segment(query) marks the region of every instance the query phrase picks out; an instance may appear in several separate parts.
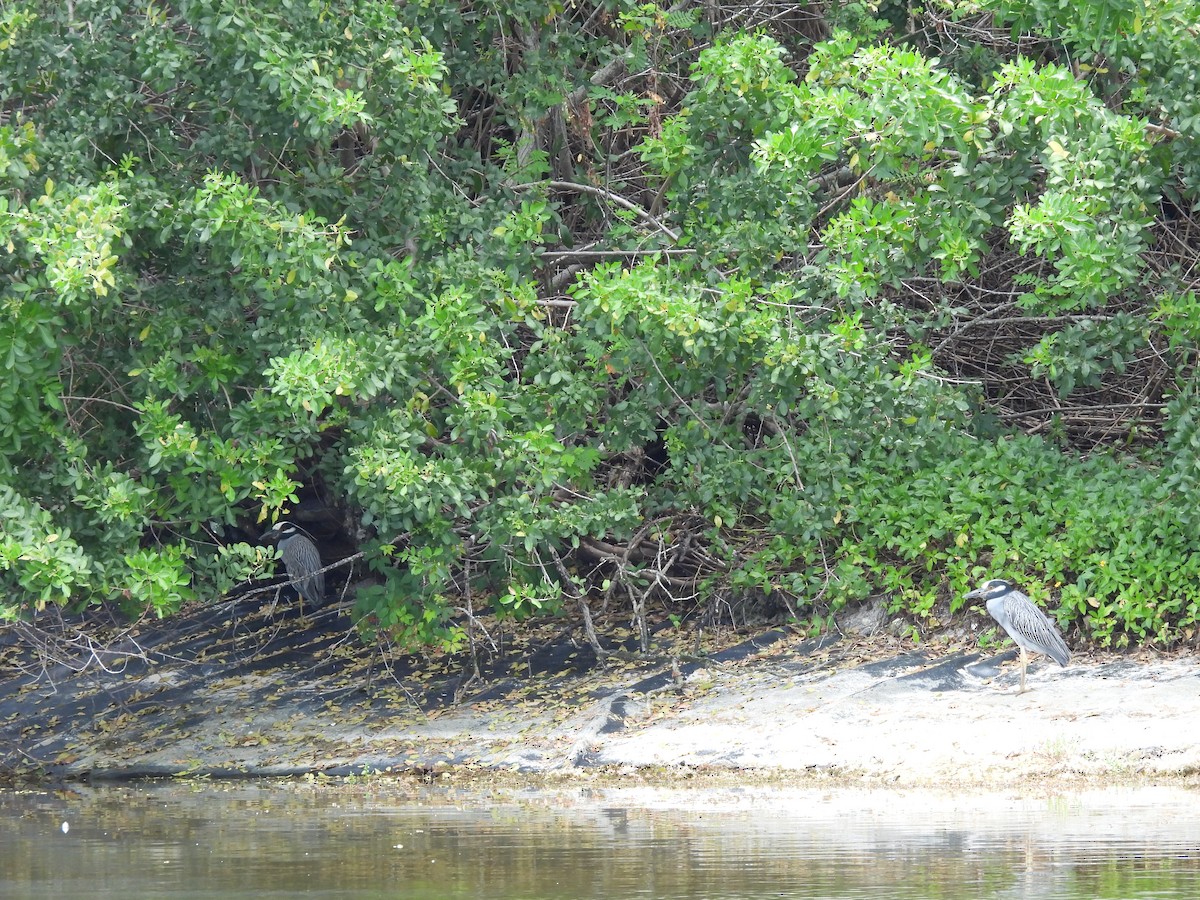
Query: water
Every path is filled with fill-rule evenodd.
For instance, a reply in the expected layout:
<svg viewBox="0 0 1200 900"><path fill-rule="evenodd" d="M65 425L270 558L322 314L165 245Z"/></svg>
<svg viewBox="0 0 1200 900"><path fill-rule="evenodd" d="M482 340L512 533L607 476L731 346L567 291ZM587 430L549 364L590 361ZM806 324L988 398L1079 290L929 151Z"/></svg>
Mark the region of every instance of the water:
<svg viewBox="0 0 1200 900"><path fill-rule="evenodd" d="M1110 789L1069 795L836 789L827 791L769 786L677 788L575 786L555 789L416 787L383 780L340 786L267 783L159 784L0 793L0 898L268 898L302 896L330 898L714 898L1074 898L1200 898L1200 794L1177 788Z"/></svg>

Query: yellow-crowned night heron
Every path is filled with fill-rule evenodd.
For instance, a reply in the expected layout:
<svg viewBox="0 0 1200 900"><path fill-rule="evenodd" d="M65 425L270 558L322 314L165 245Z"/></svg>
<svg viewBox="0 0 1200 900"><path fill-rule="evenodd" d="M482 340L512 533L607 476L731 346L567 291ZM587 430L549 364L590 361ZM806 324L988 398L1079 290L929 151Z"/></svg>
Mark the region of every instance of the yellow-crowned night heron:
<svg viewBox="0 0 1200 900"><path fill-rule="evenodd" d="M295 586L303 604L307 603L312 610L320 609L324 599L324 575L321 571L322 563L319 551L315 543L297 526L290 522L280 521L264 534L264 540L277 540L284 565L291 582Z"/></svg>
<svg viewBox="0 0 1200 900"><path fill-rule="evenodd" d="M1055 625L1030 598L1004 579L992 579L964 596L968 599L982 599L986 601L987 611L1019 646L1021 669L1019 694L1024 692L1029 651L1046 655L1065 668L1070 658L1070 653Z"/></svg>

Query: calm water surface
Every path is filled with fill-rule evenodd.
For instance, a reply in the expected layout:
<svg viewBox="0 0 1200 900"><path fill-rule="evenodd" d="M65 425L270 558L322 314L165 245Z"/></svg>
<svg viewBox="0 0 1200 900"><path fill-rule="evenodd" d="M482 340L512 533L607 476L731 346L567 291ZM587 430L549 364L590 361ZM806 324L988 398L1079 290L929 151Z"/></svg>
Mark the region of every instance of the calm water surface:
<svg viewBox="0 0 1200 900"><path fill-rule="evenodd" d="M290 784L158 784L0 793L0 898L224 898L228 897L425 898L923 898L1200 898L1200 794L1173 788L1112 789L1072 795L775 788L576 788L551 790L416 788L376 782L363 785L313 786Z"/></svg>

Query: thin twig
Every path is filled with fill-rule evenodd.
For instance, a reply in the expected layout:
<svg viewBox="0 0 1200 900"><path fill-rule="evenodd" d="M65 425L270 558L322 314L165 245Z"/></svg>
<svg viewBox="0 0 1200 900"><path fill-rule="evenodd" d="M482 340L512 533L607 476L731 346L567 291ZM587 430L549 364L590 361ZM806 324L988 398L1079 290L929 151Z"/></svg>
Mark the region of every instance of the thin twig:
<svg viewBox="0 0 1200 900"><path fill-rule="evenodd" d="M633 213L641 219L657 228L675 243L679 242L679 236L642 207L609 190L593 185L554 180L534 182L513 186L513 190L529 190L544 187L560 190L589 194L604 199Z"/></svg>

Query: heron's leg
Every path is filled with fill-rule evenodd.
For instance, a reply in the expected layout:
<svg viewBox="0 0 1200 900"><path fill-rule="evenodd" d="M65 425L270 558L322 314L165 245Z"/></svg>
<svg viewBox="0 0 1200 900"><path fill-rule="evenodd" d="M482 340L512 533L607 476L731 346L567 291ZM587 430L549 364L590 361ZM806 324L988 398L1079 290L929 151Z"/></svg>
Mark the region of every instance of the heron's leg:
<svg viewBox="0 0 1200 900"><path fill-rule="evenodd" d="M1020 650L1020 685L1018 694L1026 692L1026 671L1028 660L1027 652L1023 646Z"/></svg>

